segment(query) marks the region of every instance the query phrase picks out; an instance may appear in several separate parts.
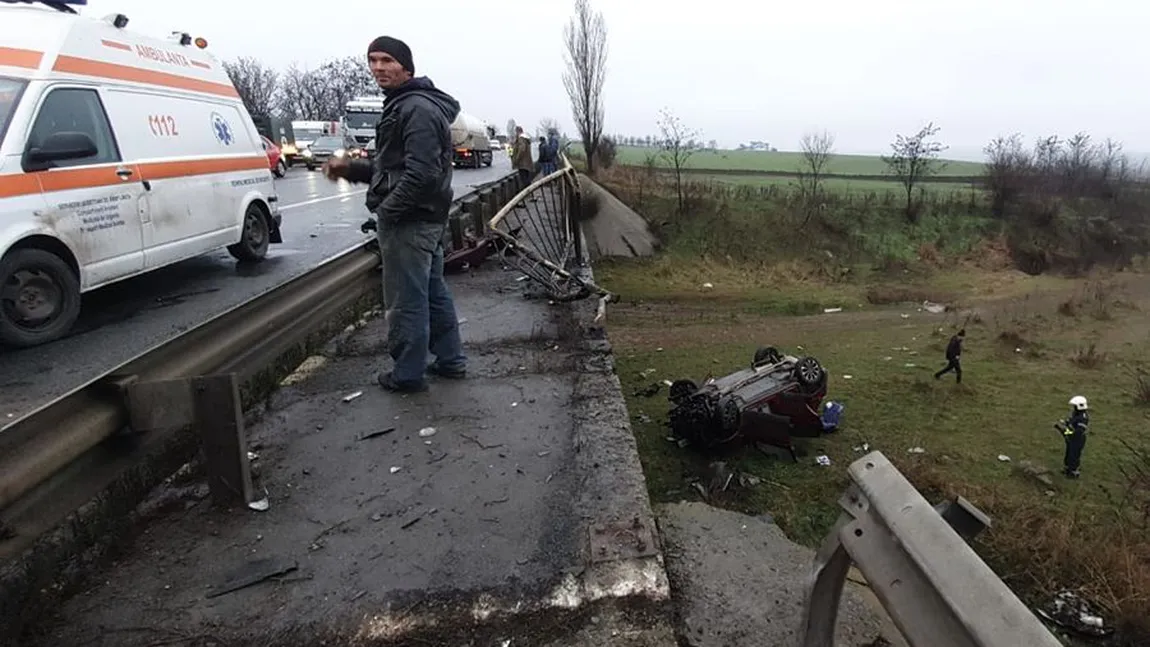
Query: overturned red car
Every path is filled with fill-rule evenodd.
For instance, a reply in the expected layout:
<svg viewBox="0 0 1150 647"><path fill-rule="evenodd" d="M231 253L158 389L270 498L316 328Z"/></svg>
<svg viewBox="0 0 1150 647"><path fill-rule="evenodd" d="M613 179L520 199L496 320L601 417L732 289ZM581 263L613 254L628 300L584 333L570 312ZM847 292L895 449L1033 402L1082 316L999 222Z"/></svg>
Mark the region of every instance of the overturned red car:
<svg viewBox="0 0 1150 647"><path fill-rule="evenodd" d="M816 437L836 429L843 406L839 403L828 402L825 410L820 413L827 392L828 374L818 360L811 356L797 357L783 354L776 347L764 347L756 351L749 367L719 378L709 379L700 386L688 378L671 382L669 398L673 405L670 414L670 426L674 435L700 448L707 449L741 440L786 448L794 456L792 437Z"/></svg>

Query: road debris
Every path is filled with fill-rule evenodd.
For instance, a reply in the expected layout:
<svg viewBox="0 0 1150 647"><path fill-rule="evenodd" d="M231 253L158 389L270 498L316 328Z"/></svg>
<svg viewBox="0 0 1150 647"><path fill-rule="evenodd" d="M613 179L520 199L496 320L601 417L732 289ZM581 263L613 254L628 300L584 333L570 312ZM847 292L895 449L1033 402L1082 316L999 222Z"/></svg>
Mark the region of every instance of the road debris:
<svg viewBox="0 0 1150 647"><path fill-rule="evenodd" d="M924 454L926 450L921 447L913 447L908 449L908 454Z"/></svg>
<svg viewBox="0 0 1150 647"><path fill-rule="evenodd" d="M362 441L380 437L393 432L397 429L394 427L390 427L383 429L379 430L370 432L361 436L356 440Z"/></svg>
<svg viewBox="0 0 1150 647"><path fill-rule="evenodd" d="M709 282L706 282L702 284L703 289L709 290L714 288L713 284Z"/></svg>
<svg viewBox="0 0 1150 647"><path fill-rule="evenodd" d="M928 312L934 314L940 314L946 312L946 306L942 304L934 303L928 301L924 301L922 308Z"/></svg>
<svg viewBox="0 0 1150 647"><path fill-rule="evenodd" d="M997 459L1001 462L1010 462L1011 458L1007 455L1003 454L998 454Z"/></svg>
<svg viewBox="0 0 1150 647"><path fill-rule="evenodd" d="M351 393L342 398L342 402L348 403L362 396L364 391L357 391L352 393Z"/></svg>
<svg viewBox="0 0 1150 647"><path fill-rule="evenodd" d="M421 438L427 438L433 436L437 433L437 429L434 427L425 427L420 429L418 433Z"/></svg>
<svg viewBox="0 0 1150 647"><path fill-rule="evenodd" d="M1083 635L1098 638L1108 636L1115 631L1114 627L1107 626L1103 617L1094 610L1089 603L1084 600L1077 594L1068 590L1063 590L1056 594L1052 600L1036 610L1039 615L1053 623Z"/></svg>
<svg viewBox="0 0 1150 647"><path fill-rule="evenodd" d="M459 435L464 438L478 445L481 449L488 450L504 446L501 444L493 444L489 445L482 442L476 438L466 434L460 433Z"/></svg>
<svg viewBox="0 0 1150 647"><path fill-rule="evenodd" d="M393 466L389 468L390 473L394 475L395 474L401 471L402 471L403 468L399 466Z"/></svg>
<svg viewBox="0 0 1150 647"><path fill-rule="evenodd" d="M653 397L659 393L663 385L659 382L656 382L636 390L633 394L637 397Z"/></svg>
<svg viewBox="0 0 1150 647"><path fill-rule="evenodd" d="M839 307L832 308L824 308L823 312L826 314L839 313L843 311L843 308Z"/></svg>
<svg viewBox="0 0 1150 647"><path fill-rule="evenodd" d="M826 455L820 455L815 458L817 464L824 467L831 466L831 459Z"/></svg>
<svg viewBox="0 0 1150 647"><path fill-rule="evenodd" d="M233 592L278 576L287 574L298 569L298 562L290 559L277 557L271 557L251 561L230 572L223 583L209 590L205 597L209 599Z"/></svg>
<svg viewBox="0 0 1150 647"><path fill-rule="evenodd" d="M870 451L870 447L869 443L864 443L852 449L857 453L864 453Z"/></svg>

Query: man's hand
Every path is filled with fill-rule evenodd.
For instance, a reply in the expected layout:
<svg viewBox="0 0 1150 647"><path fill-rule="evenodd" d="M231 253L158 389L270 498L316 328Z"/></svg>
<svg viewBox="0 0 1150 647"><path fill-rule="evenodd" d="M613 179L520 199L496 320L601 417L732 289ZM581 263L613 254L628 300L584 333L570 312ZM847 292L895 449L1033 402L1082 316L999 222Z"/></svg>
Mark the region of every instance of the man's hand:
<svg viewBox="0 0 1150 647"><path fill-rule="evenodd" d="M338 157L334 157L325 162L322 170L325 177L330 180L333 181L346 177L350 166L349 162L346 158Z"/></svg>
<svg viewBox="0 0 1150 647"><path fill-rule="evenodd" d="M378 229L377 221L373 217L361 224L361 232L365 234L372 232L376 232Z"/></svg>

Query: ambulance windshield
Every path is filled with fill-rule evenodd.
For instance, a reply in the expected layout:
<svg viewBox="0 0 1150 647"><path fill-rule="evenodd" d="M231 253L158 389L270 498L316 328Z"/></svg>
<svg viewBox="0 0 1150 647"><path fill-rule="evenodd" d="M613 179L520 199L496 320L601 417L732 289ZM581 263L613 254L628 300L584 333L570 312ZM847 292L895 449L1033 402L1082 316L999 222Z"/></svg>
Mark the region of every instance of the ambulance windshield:
<svg viewBox="0 0 1150 647"><path fill-rule="evenodd" d="M4 78L0 77L0 145L3 142L8 126L10 119L16 108L17 103L26 84L26 81Z"/></svg>

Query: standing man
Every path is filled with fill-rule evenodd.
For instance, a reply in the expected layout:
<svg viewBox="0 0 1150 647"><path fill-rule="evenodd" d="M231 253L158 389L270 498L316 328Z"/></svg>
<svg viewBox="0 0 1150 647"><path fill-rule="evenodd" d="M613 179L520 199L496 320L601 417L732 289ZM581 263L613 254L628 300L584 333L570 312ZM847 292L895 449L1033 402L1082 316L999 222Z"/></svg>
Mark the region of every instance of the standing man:
<svg viewBox="0 0 1150 647"><path fill-rule="evenodd" d="M452 198L452 154L450 125L461 110L457 101L439 89L426 77L416 77L411 51L404 42L384 35L371 42L367 54L370 71L386 97L376 131L376 153L371 160L332 159L323 167L327 179L344 178L352 182L368 184L365 204L375 217L383 265L383 287L389 351L394 361L393 370L376 376L382 388L395 392L426 391L425 371L445 378L464 378L466 365L453 298L443 276L444 249L442 243ZM428 366L428 351L436 360ZM371 220L363 227L372 229Z"/></svg>
<svg viewBox="0 0 1150 647"><path fill-rule="evenodd" d="M530 184L535 171L531 151L531 140L524 132L522 126L516 126L516 135L511 154L513 166L517 169L522 187L520 188L525 188Z"/></svg>
<svg viewBox="0 0 1150 647"><path fill-rule="evenodd" d="M946 349L946 359L947 363L945 367L933 375L936 380L941 378L945 374L953 370L956 375L956 383L961 383L962 379L961 357L962 349L962 344L965 338L965 329L960 329L957 334L951 337Z"/></svg>
<svg viewBox="0 0 1150 647"><path fill-rule="evenodd" d="M1070 399L1071 413L1067 419L1055 426L1063 433L1065 442L1064 467L1063 474L1069 478L1079 478L1081 459L1086 441L1089 419L1087 398L1078 394Z"/></svg>
<svg viewBox="0 0 1150 647"><path fill-rule="evenodd" d="M539 155L540 175L545 176L549 175L557 170L557 161L558 147L557 143L554 139L550 140L540 137L539 140Z"/></svg>

